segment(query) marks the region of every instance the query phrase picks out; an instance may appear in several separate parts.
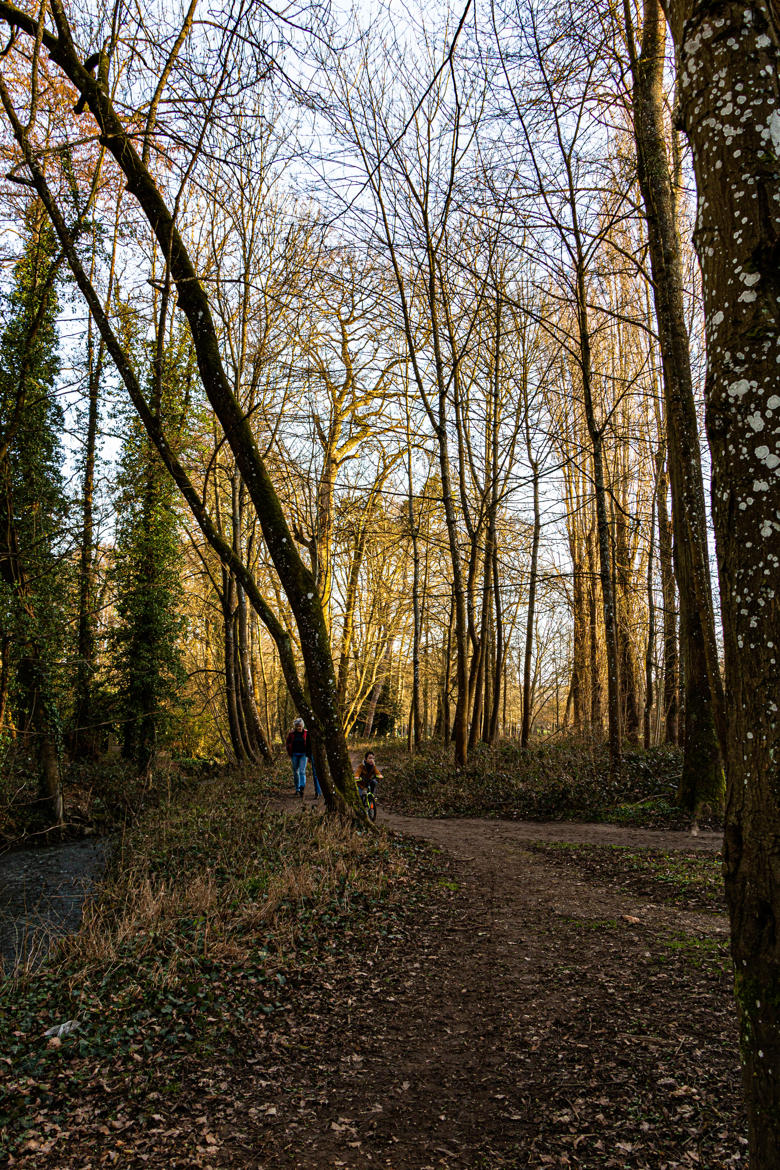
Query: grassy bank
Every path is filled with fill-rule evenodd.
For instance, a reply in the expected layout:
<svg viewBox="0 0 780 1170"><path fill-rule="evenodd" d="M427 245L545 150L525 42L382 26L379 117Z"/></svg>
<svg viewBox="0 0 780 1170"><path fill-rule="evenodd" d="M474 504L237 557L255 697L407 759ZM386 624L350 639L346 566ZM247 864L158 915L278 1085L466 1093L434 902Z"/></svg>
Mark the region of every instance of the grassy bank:
<svg viewBox="0 0 780 1170"><path fill-rule="evenodd" d="M282 1027L300 974L326 958L334 963L385 933L424 896L426 868L433 865L425 851L303 812L293 816L268 808L258 779L231 774L208 780L141 816L122 840L101 895L87 907L81 932L60 944L48 968L0 985L0 1152L13 1158L48 1157L41 1165L71 1165L62 1152L75 1132L106 1133L106 1143L130 1150L128 1131L159 1126L193 1091L202 1092L203 1073L226 1061L241 1062L252 1031ZM61 1039L42 1035L51 1026L76 1019L80 1027Z"/></svg>
<svg viewBox="0 0 780 1170"><path fill-rule="evenodd" d="M385 777L381 791L382 800L395 810L408 815L495 817L537 820L591 820L648 827L685 828L690 820L674 805L682 764L681 749L665 747L626 750L621 776L611 778L606 745L571 740L536 743L524 752L515 742L505 741L490 749L480 744L463 770L454 768L452 748L429 742L412 758L401 743L376 744L377 759Z"/></svg>

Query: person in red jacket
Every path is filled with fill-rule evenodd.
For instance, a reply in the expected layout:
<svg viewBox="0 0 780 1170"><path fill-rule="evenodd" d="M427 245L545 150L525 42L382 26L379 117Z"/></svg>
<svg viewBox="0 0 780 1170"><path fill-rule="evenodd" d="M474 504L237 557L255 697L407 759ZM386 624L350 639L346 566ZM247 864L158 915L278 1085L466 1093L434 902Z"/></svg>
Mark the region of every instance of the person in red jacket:
<svg viewBox="0 0 780 1170"><path fill-rule="evenodd" d="M286 739L286 749L291 759L294 780L296 787L296 795L303 799L306 782L306 767L308 759L312 761L312 770L314 782L314 799L316 800L320 793L319 787L312 757L311 744L311 738L302 718L298 717L294 721Z"/></svg>

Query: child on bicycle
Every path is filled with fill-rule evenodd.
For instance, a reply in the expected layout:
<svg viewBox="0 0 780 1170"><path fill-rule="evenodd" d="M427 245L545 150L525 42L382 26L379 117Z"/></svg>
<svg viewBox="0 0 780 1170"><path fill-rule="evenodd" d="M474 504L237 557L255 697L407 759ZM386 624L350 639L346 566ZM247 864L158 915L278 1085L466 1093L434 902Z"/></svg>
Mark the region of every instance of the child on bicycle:
<svg viewBox="0 0 780 1170"><path fill-rule="evenodd" d="M378 780L383 778L381 773L377 770L373 751L370 750L365 753L363 761L355 772L355 778L359 788L363 788L375 795Z"/></svg>

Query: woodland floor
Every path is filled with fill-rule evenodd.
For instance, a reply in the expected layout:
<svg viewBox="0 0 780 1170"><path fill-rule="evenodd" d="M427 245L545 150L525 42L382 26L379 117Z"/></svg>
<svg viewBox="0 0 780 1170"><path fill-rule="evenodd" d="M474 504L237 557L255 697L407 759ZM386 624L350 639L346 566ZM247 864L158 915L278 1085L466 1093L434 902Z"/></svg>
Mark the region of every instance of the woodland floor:
<svg viewBox="0 0 780 1170"><path fill-rule="evenodd" d="M356 957L355 970L336 971L299 989L299 1044L288 1050L276 1089L258 1110L251 1080L239 1108L241 1135L228 1144L213 1165L259 1167L389 1166L399 1170L433 1167L640 1167L647 1168L744 1166L736 1034L731 1003L724 913L696 895L668 904L668 889L641 876L634 891L627 887L625 861L604 843L671 851L716 851L717 836L626 830L600 825L530 825L418 819L383 815L386 826L433 842L443 850L447 875L437 883L450 897L438 900L392 945ZM596 845L583 856L549 845L556 840ZM356 984L365 990L358 1004L350 1003Z"/></svg>
<svg viewBox="0 0 780 1170"><path fill-rule="evenodd" d="M639 1168L705 1167L710 1170L747 1165L724 913L717 880L715 835L643 831L600 825L541 825L475 820L431 820L393 816L380 808L380 820L387 828L428 841L415 895L387 916L350 923L349 938L321 939L317 962L302 963L287 981L285 1010L267 1027L247 1021L238 1058L209 1054L187 1062L176 1094L154 1093L154 1103L115 1101L101 1111L102 1121L67 1125L67 1140L19 1151L11 1165L87 1169L93 1166L247 1168L391 1167L395 1170L520 1167ZM280 802L295 816L316 817L320 810L308 800ZM711 883L688 882L688 874L710 864Z"/></svg>

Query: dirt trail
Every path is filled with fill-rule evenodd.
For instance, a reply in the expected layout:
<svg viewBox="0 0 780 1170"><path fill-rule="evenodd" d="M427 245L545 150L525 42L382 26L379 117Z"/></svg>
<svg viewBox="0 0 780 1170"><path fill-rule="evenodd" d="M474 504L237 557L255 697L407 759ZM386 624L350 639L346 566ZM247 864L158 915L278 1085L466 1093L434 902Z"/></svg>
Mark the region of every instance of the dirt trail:
<svg viewBox="0 0 780 1170"><path fill-rule="evenodd" d="M428 839L458 855L465 848L493 849L499 846L532 842L563 842L575 844L611 845L671 851L718 853L722 844L722 834L710 832L693 833L667 830L649 830L599 823L507 821L461 818L440 819L408 817L385 811L380 806L379 823L392 830Z"/></svg>
<svg viewBox="0 0 780 1170"><path fill-rule="evenodd" d="M375 951L357 960L357 972L325 967L320 986L299 988L302 1010L292 1029L281 1081L264 1080L264 1104L247 1100L246 1128L219 1165L297 1168L386 1166L398 1170L519 1167L650 1168L741 1165L737 1046L724 959L726 915L662 904L556 865L527 847L533 841L569 841L715 853L720 843L715 834L657 833L609 826L408 818L380 810L381 825L437 844L449 867L428 915L407 937L382 937L378 925ZM690 938L707 960L691 967L676 953ZM308 800L301 815L317 815Z"/></svg>

